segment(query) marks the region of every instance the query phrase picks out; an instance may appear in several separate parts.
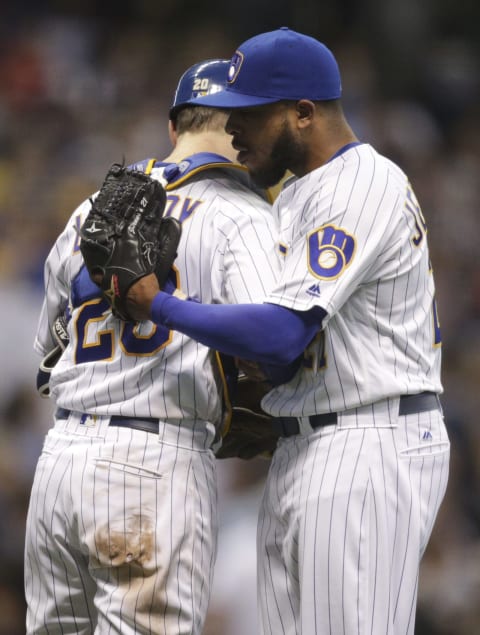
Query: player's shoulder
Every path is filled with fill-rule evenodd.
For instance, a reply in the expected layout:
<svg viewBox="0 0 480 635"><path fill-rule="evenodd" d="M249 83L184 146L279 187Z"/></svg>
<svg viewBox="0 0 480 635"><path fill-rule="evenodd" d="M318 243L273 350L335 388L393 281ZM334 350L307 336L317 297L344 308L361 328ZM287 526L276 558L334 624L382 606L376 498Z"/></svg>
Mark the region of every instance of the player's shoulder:
<svg viewBox="0 0 480 635"><path fill-rule="evenodd" d="M164 182L165 189L170 190L178 189L186 183L191 183L197 180L203 180L207 178L211 178L211 172L237 166L224 156L210 152L199 152L185 157L180 161L175 162L153 158L148 158L137 161L127 166L129 169L142 172L160 180Z"/></svg>
<svg viewBox="0 0 480 635"><path fill-rule="evenodd" d="M382 181L388 181L389 185L393 186L397 185L403 188L407 184L408 178L401 166L393 160L369 144L363 142L358 148L357 158L359 170L364 171L371 174L372 181L377 180Z"/></svg>
<svg viewBox="0 0 480 635"><path fill-rule="evenodd" d="M391 185L404 183L407 178L401 167L392 160L367 143L360 143L351 146L344 152L340 152L324 165L314 170L298 181L299 186L306 185L312 191L323 188L329 183L338 189L338 185L344 188L347 183L369 182L373 185L380 183L387 182Z"/></svg>
<svg viewBox="0 0 480 635"><path fill-rule="evenodd" d="M154 157L148 157L134 162L127 165L126 169L141 172L148 175L152 175L153 170L160 165L164 165L158 158Z"/></svg>
<svg viewBox="0 0 480 635"><path fill-rule="evenodd" d="M218 211L226 218L230 218L237 223L240 218L254 222L257 220L270 220L272 216L272 200L268 192L263 190L259 191L253 186L247 173L243 172L237 173L230 171L220 172L213 176L212 184L213 190L214 203ZM238 175L241 178L234 178Z"/></svg>
<svg viewBox="0 0 480 635"><path fill-rule="evenodd" d="M246 168L217 153L207 152L199 152L186 157L181 161L177 163L166 164L161 162L154 164L152 172L158 167L163 168L163 175L166 180L166 191L174 190L181 187L187 183L210 181L221 190L223 186L231 190L245 190L269 201L268 193L254 184Z"/></svg>
<svg viewBox="0 0 480 635"><path fill-rule="evenodd" d="M59 238L60 241L62 239L71 240L72 235L76 241L78 238L78 231L85 220L91 208L91 202L97 193L93 193L91 196L83 200L71 213Z"/></svg>
<svg viewBox="0 0 480 635"><path fill-rule="evenodd" d="M257 187L253 182L248 172L243 166L239 166L235 164L231 164L228 168L218 169L211 173L210 177L217 194L220 197L227 203L231 203L235 207L240 206L254 209L261 208L270 208L272 200L268 191Z"/></svg>
<svg viewBox="0 0 480 635"><path fill-rule="evenodd" d="M231 161L221 155L208 152L200 152L187 157L177 163L167 163L158 161L152 165L151 173L153 178L160 178L168 194L185 194L187 191L189 196L200 196L212 203L221 204L225 209L242 207L242 209L269 209L273 199L268 190L262 189L255 185L245 167Z"/></svg>
<svg viewBox="0 0 480 635"><path fill-rule="evenodd" d="M185 157L182 161L175 163L162 161L151 158L142 160L132 164L131 168L147 173L162 183L167 193L167 200L171 199L176 206L182 198L188 206L196 209L195 217L208 216L213 224L212 226L221 227L221 231L226 234L234 227L247 223L262 225L272 222L271 207L273 198L268 191L258 188L253 182L246 168L229 160L224 156L208 152L201 152ZM197 207L196 201L202 202Z"/></svg>

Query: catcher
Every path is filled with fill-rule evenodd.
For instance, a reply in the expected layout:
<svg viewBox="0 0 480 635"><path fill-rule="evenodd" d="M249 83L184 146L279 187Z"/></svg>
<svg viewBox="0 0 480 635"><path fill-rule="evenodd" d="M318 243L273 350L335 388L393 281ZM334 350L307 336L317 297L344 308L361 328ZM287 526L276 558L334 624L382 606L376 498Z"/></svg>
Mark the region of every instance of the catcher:
<svg viewBox="0 0 480 635"><path fill-rule="evenodd" d="M176 295L182 295L172 284L172 268L181 234L181 226L176 218L161 216L166 202L165 191L159 182L136 170L128 169L119 164L114 164L109 171L85 222L80 229L80 250L91 279L100 286L115 315L125 321L133 321L124 302L132 283L154 271L163 290L169 288ZM225 412L219 441L214 444L216 457L250 459L258 456L270 458L279 436L273 429L271 417L261 409L260 403L263 396L273 387L258 365L237 359L235 365L222 354L217 359L222 373L228 373L225 384L224 408Z"/></svg>
<svg viewBox="0 0 480 635"><path fill-rule="evenodd" d="M80 230L80 250L91 279L100 286L115 315L125 321L135 322L128 312L125 300L129 288L144 275L155 273L162 288L178 296L183 295L172 282L173 266L181 233L181 224L174 218L160 216L165 204L165 193L159 182L140 172L115 163L109 171L87 218ZM254 363L238 359L234 362L225 355L217 355L221 374L225 374L224 387L224 411L223 426L219 432L220 437L214 445L216 457L249 459L259 456L270 458L279 436L272 427L272 417L261 409L261 399L272 387L268 376ZM277 385L293 373L293 366L276 370L274 380Z"/></svg>
<svg viewBox="0 0 480 635"><path fill-rule="evenodd" d="M182 295L173 282L174 273L172 268L181 234L181 226L176 218L162 216L166 201L165 191L159 182L140 171L126 168L123 164L112 164L96 197L91 199L91 209L85 221L78 231L80 238L80 249L91 280L100 287L115 316L126 322L134 322L124 302L128 290L136 280L154 271L163 290L169 288L177 297ZM235 359L218 354L217 359L221 372L224 376L224 410L223 425L219 432L220 437L214 445L216 457L250 459L258 456L271 457L279 435L273 430L271 417L261 409L260 401L273 386L258 365L244 360ZM42 397L49 397L49 375L68 342L66 316L62 315L55 320L52 331L58 343L42 360L37 378L37 388Z"/></svg>
<svg viewBox="0 0 480 635"><path fill-rule="evenodd" d="M98 194L83 202L74 212L52 248L45 265L45 295L34 348L43 357L60 344L52 332L56 317L66 315L67 341L50 373L48 390L55 407L54 425L47 435L32 485L25 541L25 592L27 603L27 634L60 631L70 633L110 632L149 635L160 632L199 634L202 630L208 604L217 541L217 494L215 454L211 450L222 429L222 376L213 350L166 327L132 320L123 296L137 278L154 271L165 290L208 303L254 302L264 297L279 271L269 201L251 186L246 170L231 161L235 154L225 130L226 112L188 105L201 86L203 91L222 89L229 62L215 59L195 66L182 77L170 114L170 133L174 148L165 161L147 159L129 167L114 164Z"/></svg>

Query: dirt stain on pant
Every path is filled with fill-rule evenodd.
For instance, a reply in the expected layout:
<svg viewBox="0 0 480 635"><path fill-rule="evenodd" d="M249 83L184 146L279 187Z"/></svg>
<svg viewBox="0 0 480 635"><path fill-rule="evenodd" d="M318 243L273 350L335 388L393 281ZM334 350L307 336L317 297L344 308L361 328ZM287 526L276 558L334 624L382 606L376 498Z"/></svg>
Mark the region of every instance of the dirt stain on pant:
<svg viewBox="0 0 480 635"><path fill-rule="evenodd" d="M97 562L92 562L93 566L121 567L125 565L136 565L142 567L151 559L154 542L154 535L151 518L138 514L129 517L122 521L123 526L121 528L115 525L98 528L95 534L95 542L97 553Z"/></svg>

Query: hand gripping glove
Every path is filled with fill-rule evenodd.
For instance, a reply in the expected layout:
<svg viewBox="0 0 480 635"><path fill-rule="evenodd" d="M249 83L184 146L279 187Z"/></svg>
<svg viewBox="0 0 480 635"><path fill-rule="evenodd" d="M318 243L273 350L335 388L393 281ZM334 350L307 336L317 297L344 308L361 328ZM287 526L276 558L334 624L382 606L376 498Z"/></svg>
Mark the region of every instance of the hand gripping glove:
<svg viewBox="0 0 480 635"><path fill-rule="evenodd" d="M69 337L67 329L67 318L65 314L61 314L55 321L52 328L52 334L56 343L54 347L42 360L38 370L36 383L38 391L41 397L48 398L50 394L49 387L50 376L53 368L56 364L69 342Z"/></svg>
<svg viewBox="0 0 480 635"><path fill-rule="evenodd" d="M127 168L120 164L112 164L96 197L91 201L92 207L80 231L80 250L91 279L98 284L116 316L125 321L133 321L127 310L126 297L129 288L139 279L151 273L156 273L160 287L164 284L174 262L182 228L176 219L163 217L166 200L165 191L159 182L142 172Z"/></svg>

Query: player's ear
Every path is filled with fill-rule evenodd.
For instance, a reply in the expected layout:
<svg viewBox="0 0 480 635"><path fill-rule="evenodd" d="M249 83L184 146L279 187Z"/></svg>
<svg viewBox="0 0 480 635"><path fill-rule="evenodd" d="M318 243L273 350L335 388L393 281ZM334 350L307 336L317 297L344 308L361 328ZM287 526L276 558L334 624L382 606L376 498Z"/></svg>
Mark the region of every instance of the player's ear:
<svg viewBox="0 0 480 635"><path fill-rule="evenodd" d="M299 127L306 127L310 125L314 117L315 113L315 106L314 102L306 99L302 99L295 103L295 110L298 122Z"/></svg>
<svg viewBox="0 0 480 635"><path fill-rule="evenodd" d="M168 132L171 144L174 148L176 145L178 136L176 130L175 124L173 120L169 120L168 127Z"/></svg>

